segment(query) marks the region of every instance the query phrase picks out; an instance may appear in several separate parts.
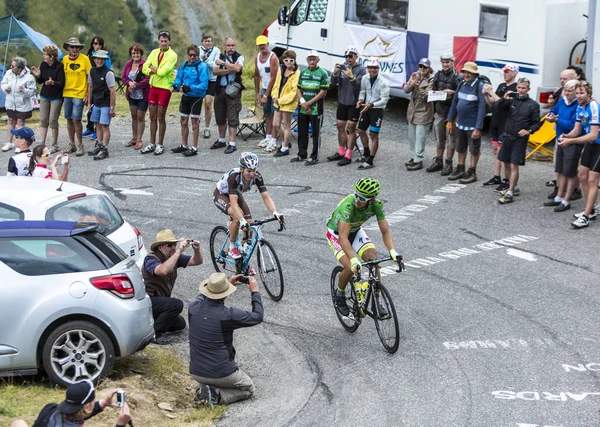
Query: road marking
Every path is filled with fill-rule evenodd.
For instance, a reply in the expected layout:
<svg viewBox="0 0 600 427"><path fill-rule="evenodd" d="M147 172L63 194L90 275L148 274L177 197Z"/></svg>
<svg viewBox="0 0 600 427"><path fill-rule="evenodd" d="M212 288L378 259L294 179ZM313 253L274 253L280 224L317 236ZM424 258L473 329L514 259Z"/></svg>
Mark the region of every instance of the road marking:
<svg viewBox="0 0 600 427"><path fill-rule="evenodd" d="M561 425L545 425L539 424L521 423L517 423L516 426L519 427L564 427Z"/></svg>
<svg viewBox="0 0 600 427"><path fill-rule="evenodd" d="M118 191L125 195L142 195L153 196L154 194L150 192L144 191L146 190L136 189L120 188L116 188L115 191Z"/></svg>
<svg viewBox="0 0 600 427"><path fill-rule="evenodd" d="M496 349L500 350L509 349L531 349L531 347L553 347L557 345L553 340L549 339L536 338L527 340L523 339L510 338L508 339L491 339L475 340L455 342L444 342L443 345L447 350L465 350L488 349Z"/></svg>
<svg viewBox="0 0 600 427"><path fill-rule="evenodd" d="M576 371L578 372L593 371L593 372L600 371L600 363L589 363L584 365L580 363L576 365L562 364L562 368L567 372Z"/></svg>
<svg viewBox="0 0 600 427"><path fill-rule="evenodd" d="M503 390L499 390L491 393L495 398L507 400L541 401L540 400L564 402L571 400L579 402L585 400L587 397L600 395L600 392L583 392L579 393L567 392L563 392L553 393L549 392L527 391L516 392Z"/></svg>
<svg viewBox="0 0 600 427"><path fill-rule="evenodd" d="M508 255L520 258L529 261L533 262L537 261L537 260L534 255L528 252L518 250L513 248L510 248L506 250L507 255Z"/></svg>

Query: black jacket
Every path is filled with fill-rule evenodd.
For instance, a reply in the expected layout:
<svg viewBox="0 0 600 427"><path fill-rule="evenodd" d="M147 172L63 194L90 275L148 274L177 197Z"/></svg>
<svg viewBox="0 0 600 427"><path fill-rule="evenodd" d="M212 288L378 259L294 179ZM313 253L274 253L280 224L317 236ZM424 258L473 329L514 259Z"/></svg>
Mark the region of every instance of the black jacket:
<svg viewBox="0 0 600 427"><path fill-rule="evenodd" d="M453 67L447 74L443 70L439 70L434 76L433 85L433 91L442 91L448 89L456 91L458 87L459 82L461 78ZM435 102L435 112L444 117L447 117L452 103L453 96L448 96L445 101L439 101Z"/></svg>
<svg viewBox="0 0 600 427"><path fill-rule="evenodd" d="M507 116L504 131L509 136L515 138L522 138L517 134L521 129L529 130L531 134L535 132L541 127L540 114L540 107L538 103L527 96L517 98L501 99L497 102L498 108L507 112Z"/></svg>
<svg viewBox="0 0 600 427"><path fill-rule="evenodd" d="M40 72L40 76L36 78L37 83L42 84L41 89L40 96L51 99L63 97L63 91L65 80L64 66L63 66L62 62L55 60L51 67L46 62L42 62L39 68ZM54 82L54 85L47 85L43 84L51 77Z"/></svg>

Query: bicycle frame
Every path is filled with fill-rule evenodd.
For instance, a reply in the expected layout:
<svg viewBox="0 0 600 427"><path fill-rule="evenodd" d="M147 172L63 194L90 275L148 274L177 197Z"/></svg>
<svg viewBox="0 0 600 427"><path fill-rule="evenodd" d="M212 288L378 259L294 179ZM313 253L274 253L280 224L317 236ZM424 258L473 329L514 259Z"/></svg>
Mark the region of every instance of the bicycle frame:
<svg viewBox="0 0 600 427"><path fill-rule="evenodd" d="M377 265L383 262L389 261L394 259L390 257L376 259L362 262L361 265L368 268L368 276L367 280L368 284L368 288L365 295L363 307L356 312L359 316L358 321L367 316L373 317L375 314L368 310L370 304L375 284L378 279L377 272ZM353 276L350 282L351 286L358 282L362 282L360 272L355 276ZM398 268L397 272L405 271L404 264L402 261L402 267Z"/></svg>

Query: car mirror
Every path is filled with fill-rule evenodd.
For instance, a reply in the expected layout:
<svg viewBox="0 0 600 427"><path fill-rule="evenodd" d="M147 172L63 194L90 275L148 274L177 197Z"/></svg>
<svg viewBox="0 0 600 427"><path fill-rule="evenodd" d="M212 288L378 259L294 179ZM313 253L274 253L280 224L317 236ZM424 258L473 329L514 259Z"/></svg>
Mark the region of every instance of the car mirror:
<svg viewBox="0 0 600 427"><path fill-rule="evenodd" d="M284 7L281 7L278 13L278 24L281 26L285 26L287 23L287 6L282 6Z"/></svg>

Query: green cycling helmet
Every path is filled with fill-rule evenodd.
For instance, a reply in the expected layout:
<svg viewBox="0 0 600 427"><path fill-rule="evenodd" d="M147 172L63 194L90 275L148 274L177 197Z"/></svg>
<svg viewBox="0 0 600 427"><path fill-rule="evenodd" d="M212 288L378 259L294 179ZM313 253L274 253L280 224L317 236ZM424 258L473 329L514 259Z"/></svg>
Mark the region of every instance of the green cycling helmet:
<svg viewBox="0 0 600 427"><path fill-rule="evenodd" d="M355 190L360 193L368 197L375 197L380 193L381 185L379 181L375 179L365 177L367 178L361 178L355 185Z"/></svg>

